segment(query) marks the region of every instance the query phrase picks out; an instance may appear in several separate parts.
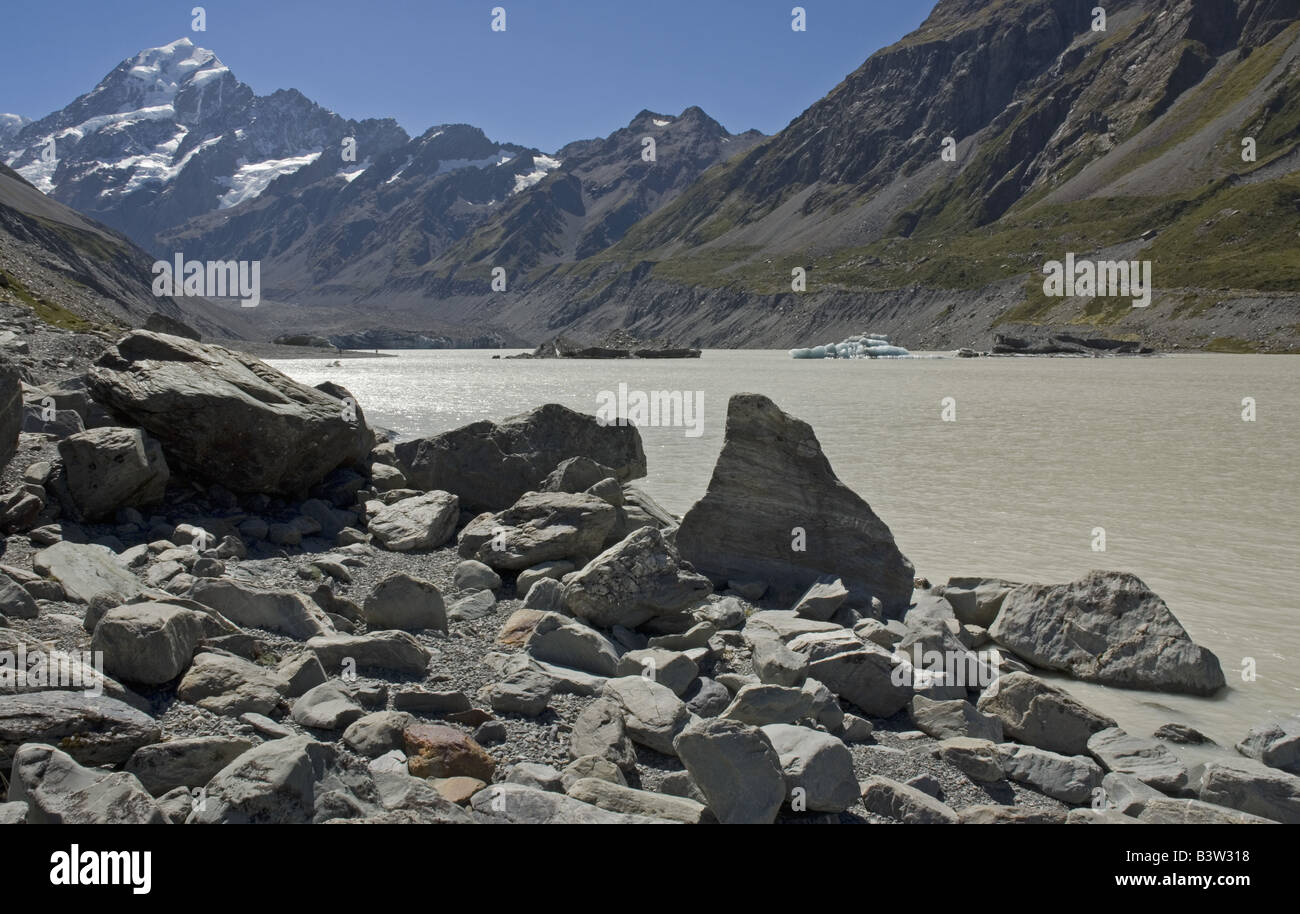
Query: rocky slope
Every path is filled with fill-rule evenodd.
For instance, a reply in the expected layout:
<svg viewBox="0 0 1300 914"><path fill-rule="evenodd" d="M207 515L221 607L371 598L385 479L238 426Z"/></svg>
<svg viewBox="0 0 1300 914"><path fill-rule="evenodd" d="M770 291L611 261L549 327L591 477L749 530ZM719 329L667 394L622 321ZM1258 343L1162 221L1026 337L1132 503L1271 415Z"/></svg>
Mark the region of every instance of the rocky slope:
<svg viewBox="0 0 1300 914"><path fill-rule="evenodd" d="M117 341L90 365L24 395L32 402L57 395L58 415L18 436L12 461L0 470L0 650L15 658L0 678L0 823L384 823L964 823L1300 821L1299 737L1271 725L1253 729L1236 749L1193 767L1184 750L1199 734L1183 725L1138 737L1032 673L1035 667L1130 688L1213 693L1225 682L1217 658L1197 646L1162 601L1131 575L1103 572L1055 588L970 577L912 591L908 564L883 520L837 480L811 428L756 394L732 398L723 450L707 495L680 520L660 510L633 483L648 470L639 434L551 404L501 423L483 422L417 442L375 443L361 406L336 384L307 389L253 359L183 339L137 331ZM803 548L764 528L739 548L723 523L807 524ZM838 514L826 529L806 515L830 504ZM240 461L210 443L238 435ZM781 449L755 446L775 434Z"/></svg>
<svg viewBox="0 0 1300 914"><path fill-rule="evenodd" d="M1295 249L1300 160L1300 5L1272 0L1137 0L1107 5L1106 31L1092 31L1094 4L1075 0L1013 0L990 4L943 0L917 32L877 54L778 135L708 175L663 211L637 224L614 249L554 273L508 304L501 321L542 338L558 331L595 333L614 327L712 344L786 346L872 328L915 348L989 345L995 331L1093 328L1142 338L1159 346L1290 350L1300 344ZM1070 251L1082 258L1152 260L1156 295L1147 309L1113 297L1047 299L1042 293L1042 266ZM807 270L807 292L791 293L791 270ZM1255 161L1242 161L1245 137L1255 140ZM947 136L955 141L955 162L941 158Z"/></svg>

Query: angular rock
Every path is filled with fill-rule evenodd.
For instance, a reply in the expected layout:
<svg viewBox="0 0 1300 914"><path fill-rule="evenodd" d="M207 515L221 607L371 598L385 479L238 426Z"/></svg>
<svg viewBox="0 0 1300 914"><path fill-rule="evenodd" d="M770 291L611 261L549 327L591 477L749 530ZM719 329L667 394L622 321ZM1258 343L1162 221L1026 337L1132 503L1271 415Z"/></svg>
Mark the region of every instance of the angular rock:
<svg viewBox="0 0 1300 914"><path fill-rule="evenodd" d="M936 748L937 755L944 761L965 773L972 781L984 783L996 782L1003 779L1004 775L994 742L984 739L978 739L965 736L957 736L942 739Z"/></svg>
<svg viewBox="0 0 1300 914"><path fill-rule="evenodd" d="M1088 751L1107 771L1130 775L1164 793L1177 795L1189 785L1188 768L1166 747L1157 741L1129 735L1117 726L1092 734L1087 743Z"/></svg>
<svg viewBox="0 0 1300 914"><path fill-rule="evenodd" d="M92 766L123 763L141 746L157 742L162 738L160 728L152 717L118 700L102 696L96 697L69 691L45 691L16 695L0 695L0 771L6 770L19 747L27 743L48 744L68 753L79 763Z"/></svg>
<svg viewBox="0 0 1300 914"><path fill-rule="evenodd" d="M159 440L171 464L234 492L292 495L303 493L340 465L354 460L362 447L368 450L373 435L360 417L331 395L295 382L259 360L218 347L145 331L134 331L101 356L89 373L89 386L94 399Z"/></svg>
<svg viewBox="0 0 1300 914"><path fill-rule="evenodd" d="M570 797L615 813L644 816L688 824L702 824L713 818L705 806L692 800L649 791L635 789L597 778L582 778L571 784L566 791Z"/></svg>
<svg viewBox="0 0 1300 914"><path fill-rule="evenodd" d="M760 727L772 724L792 724L808 717L812 711L812 696L802 689L764 684L744 685L720 716L725 718Z"/></svg>
<svg viewBox="0 0 1300 914"><path fill-rule="evenodd" d="M808 675L825 684L831 691L854 704L868 715L875 717L889 717L907 705L913 696L911 685L901 684L894 674L896 661L888 651L873 644L866 644L859 650L836 654L809 664Z"/></svg>
<svg viewBox="0 0 1300 914"><path fill-rule="evenodd" d="M415 724L404 730L404 741L410 773L417 777L444 777L466 776L476 778L491 783L496 766L495 761L474 739L453 727L425 724Z"/></svg>
<svg viewBox="0 0 1300 914"><path fill-rule="evenodd" d="M1089 802L1094 792L1102 785L1103 771L1093 760L1080 755L1069 756L1034 747L1000 743L996 748L1004 773L1011 780L1027 784L1038 791L1063 802L1077 805Z"/></svg>
<svg viewBox="0 0 1300 914"><path fill-rule="evenodd" d="M1228 761L1214 761L1205 766L1199 785L1199 800L1288 824L1300 823L1300 778L1250 759L1235 759Z"/></svg>
<svg viewBox="0 0 1300 914"><path fill-rule="evenodd" d="M593 628L579 621L554 613L546 613L536 623L526 645L529 654L542 661L603 676L615 676L620 660L614 644Z"/></svg>
<svg viewBox="0 0 1300 914"><path fill-rule="evenodd" d="M26 589L0 571L0 616L11 618L30 619L36 618L39 613L39 607L35 600Z"/></svg>
<svg viewBox="0 0 1300 914"><path fill-rule="evenodd" d="M979 697L977 710L1000 719L1006 737L1040 748L1069 755L1081 755L1087 751L1088 741L1092 734L1116 725L1115 721L1089 709L1062 690L1026 673L1011 673L1002 676Z"/></svg>
<svg viewBox="0 0 1300 914"><path fill-rule="evenodd" d="M567 792L576 781L586 778L594 778L627 787L626 779L618 766L607 759L594 755L578 756L561 772L562 788Z"/></svg>
<svg viewBox="0 0 1300 914"><path fill-rule="evenodd" d="M453 584L458 589L464 591L495 590L501 586L501 579L498 574L485 564L472 560L467 560L459 563L453 571Z"/></svg>
<svg viewBox="0 0 1300 914"><path fill-rule="evenodd" d="M551 766L537 763L524 762L511 766L504 780L508 783L521 784L543 790L555 792L563 792L562 778L559 771Z"/></svg>
<svg viewBox="0 0 1300 914"><path fill-rule="evenodd" d="M623 710L625 730L633 741L667 755L675 755L674 741L691 720L684 703L667 687L639 676L628 676L611 679L605 684L602 695L613 700Z"/></svg>
<svg viewBox="0 0 1300 914"><path fill-rule="evenodd" d="M294 702L292 710L293 720L301 726L313 729L328 730L342 730L365 716L365 711L348 692L335 682L327 682L311 689Z"/></svg>
<svg viewBox="0 0 1300 914"><path fill-rule="evenodd" d="M675 540L683 558L714 581L753 578L768 581L778 599L795 600L825 574L838 575L850 592L849 605L870 606L872 597L879 598L887 612L905 608L910 599L916 572L899 551L887 526L873 513L869 505L835 476L810 425L782 412L770 399L756 394L736 394L729 402L724 443L706 494L683 518ZM808 539L805 551L792 551L791 527L805 526Z"/></svg>
<svg viewBox="0 0 1300 914"><path fill-rule="evenodd" d="M991 638L1038 668L1063 671L1076 678L1105 685L1202 695L1212 694L1224 686L1224 677L1217 656L1194 643L1163 601L1133 574L1095 571L1077 581L1061 585L1025 585L1010 592L989 632Z"/></svg>
<svg viewBox="0 0 1300 914"><path fill-rule="evenodd" d="M387 550L396 552L425 551L438 548L452 538L459 516L459 505L457 497L444 491L431 491L423 494L404 499L383 507L369 520L368 528L375 540Z"/></svg>
<svg viewBox="0 0 1300 914"><path fill-rule="evenodd" d="M574 721L569 740L569 755L575 759L596 757L607 760L623 771L634 771L637 759L636 751L626 731L624 713L620 704L612 699L599 698L587 706Z"/></svg>
<svg viewBox="0 0 1300 914"><path fill-rule="evenodd" d="M1139 821L1150 824L1234 825L1243 824L1276 824L1274 820L1250 814L1214 804L1192 799L1179 799L1161 797L1148 800L1138 817Z"/></svg>
<svg viewBox="0 0 1300 914"><path fill-rule="evenodd" d="M208 632L210 617L200 612L162 603L136 603L112 609L102 617L95 628L90 649L102 652L105 672L127 682L148 685L159 685L172 681L188 669L195 649Z"/></svg>
<svg viewBox="0 0 1300 914"><path fill-rule="evenodd" d="M708 580L683 566L675 550L655 527L642 527L597 556L567 581L564 587L564 603L574 615L600 627L610 628L616 625L635 628L656 617L673 615L698 602L713 589Z"/></svg>
<svg viewBox="0 0 1300 914"><path fill-rule="evenodd" d="M491 590L482 590L468 596L463 597L452 604L447 613L448 621L457 622L474 621L493 614L496 610L496 599Z"/></svg>
<svg viewBox="0 0 1300 914"><path fill-rule="evenodd" d="M486 692L489 703L493 710L502 713L515 713L534 718L545 711L551 699L553 688L552 680L541 674L529 671L520 671L486 687Z"/></svg>
<svg viewBox="0 0 1300 914"><path fill-rule="evenodd" d="M603 500L584 494L548 493L528 492L504 512L480 514L461 531L458 552L498 570L523 571L543 563L570 559L584 563L598 553L614 523L616 511Z"/></svg>
<svg viewBox="0 0 1300 914"><path fill-rule="evenodd" d="M364 601L363 612L366 623L371 629L380 630L398 629L412 631L432 630L447 631L447 617L441 593L433 583L399 572L387 576L374 587Z"/></svg>
<svg viewBox="0 0 1300 914"><path fill-rule="evenodd" d="M791 649L779 639L773 636L753 638L750 642L752 650L752 662L755 673L763 683L785 686L798 686L807 678L809 663L808 657Z"/></svg>
<svg viewBox="0 0 1300 914"><path fill-rule="evenodd" d="M268 714L278 706L287 687L284 681L264 668L238 657L222 653L205 652L197 655L177 688L177 697L223 716L238 717L245 713Z"/></svg>
<svg viewBox="0 0 1300 914"><path fill-rule="evenodd" d="M35 743L22 746L15 754L9 788L9 800L27 804L26 824L167 824L162 812L134 775L124 772L109 773L100 769L83 767L69 755L49 745Z"/></svg>
<svg viewBox="0 0 1300 914"><path fill-rule="evenodd" d="M872 776L862 783L862 801L868 811L909 824L959 824L959 816L952 808L919 790L886 777Z"/></svg>
<svg viewBox="0 0 1300 914"><path fill-rule="evenodd" d="M1003 741L1003 727L999 718L979 712L970 702L963 700L935 701L920 695L913 697L910 708L912 720L920 731L938 740L961 736L987 740L997 743Z"/></svg>
<svg viewBox="0 0 1300 914"><path fill-rule="evenodd" d="M124 770L136 776L146 791L157 798L177 788L192 788L205 786L214 775L252 747L254 743L246 739L223 736L209 736L175 739L141 747L132 754Z"/></svg>
<svg viewBox="0 0 1300 914"><path fill-rule="evenodd" d="M301 593L285 590L265 590L230 579L221 578L198 580L190 591L191 598L214 609L226 618L242 627L263 629L284 634L299 640L334 634L335 628L318 604Z"/></svg>
<svg viewBox="0 0 1300 914"><path fill-rule="evenodd" d="M111 601L118 605L128 602L142 593L144 588L140 582L109 548L99 545L61 541L35 554L32 559L33 568L36 572L61 584L70 601L88 604L97 599Z"/></svg>
<svg viewBox="0 0 1300 914"><path fill-rule="evenodd" d="M1300 775L1300 733L1290 732L1276 724L1253 727L1246 739L1236 745L1238 752L1247 757L1255 759L1270 767L1276 768L1293 775Z"/></svg>
<svg viewBox="0 0 1300 914"><path fill-rule="evenodd" d="M779 757L769 738L760 729L732 720L717 718L693 721L675 739L675 753L681 760L707 801L708 808L722 824L770 824L775 820L786 798L785 777Z"/></svg>
<svg viewBox="0 0 1300 914"><path fill-rule="evenodd" d="M1065 824L1067 815L1058 810L1029 807L983 804L961 808L958 812L960 824Z"/></svg>
<svg viewBox="0 0 1300 914"><path fill-rule="evenodd" d="M170 475L161 445L138 429L104 427L75 434L59 441L59 451L64 467L64 478L68 494L80 520L98 522L110 518L121 508L153 505L162 501Z"/></svg>
<svg viewBox="0 0 1300 914"><path fill-rule="evenodd" d="M497 424L484 420L433 437L398 443L394 448L396 464L412 485L424 489L440 488L459 495L466 511L497 511L513 503L526 492L539 490L544 479L566 458L587 457L609 469L622 483L646 475L646 460L636 426L602 425L592 416L583 415L557 404L549 404Z"/></svg>
<svg viewBox="0 0 1300 914"><path fill-rule="evenodd" d="M305 646L314 653L328 672L340 670L345 660L352 659L359 669L377 669L423 675L433 654L406 631L379 631L361 635L336 635L311 638Z"/></svg>
<svg viewBox="0 0 1300 914"><path fill-rule="evenodd" d="M697 664L684 653L657 648L627 651L621 658L615 672L615 676L644 676L667 687L681 698L699 673Z"/></svg>
<svg viewBox="0 0 1300 914"><path fill-rule="evenodd" d="M769 724L761 728L777 752L785 778L788 798L798 798L803 809L821 812L843 812L858 802L860 790L854 771L852 755L842 741L824 732L804 727L781 724Z"/></svg>
<svg viewBox="0 0 1300 914"><path fill-rule="evenodd" d="M1008 592L1022 585L1016 583L994 578L966 577L951 577L943 591L943 595L951 605L957 619L962 623L976 625L987 628L992 625Z"/></svg>
<svg viewBox="0 0 1300 914"><path fill-rule="evenodd" d="M826 574L814 582L794 606L794 613L801 617L828 622L835 613L849 596L849 591L838 577Z"/></svg>
<svg viewBox="0 0 1300 914"><path fill-rule="evenodd" d="M191 824L303 824L347 818L358 819L381 812L381 798L374 779L362 764L346 761L333 746L296 736L266 742L241 755L215 775L207 785L203 804L197 804L186 823Z"/></svg>

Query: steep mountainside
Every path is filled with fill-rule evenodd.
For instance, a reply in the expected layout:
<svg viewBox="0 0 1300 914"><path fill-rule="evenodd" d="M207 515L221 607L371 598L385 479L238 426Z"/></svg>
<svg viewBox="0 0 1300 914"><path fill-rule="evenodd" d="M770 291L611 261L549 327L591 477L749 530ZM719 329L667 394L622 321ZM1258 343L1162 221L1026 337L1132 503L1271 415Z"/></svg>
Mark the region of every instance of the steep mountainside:
<svg viewBox="0 0 1300 914"><path fill-rule="evenodd" d="M614 327L718 345L790 345L869 329L896 333L911 347L984 344L997 332L1067 326L1143 337L1157 343L1239 349L1300 348L1300 2L1296 0L1133 0L1108 4L1105 31L1095 31L1092 0L943 0L917 32L878 53L780 134L710 173L665 209L637 224L614 248L547 275L500 308L499 321L540 338L559 331L594 334ZM1071 252L1082 258L1151 260L1156 294L1147 309L1120 298L1046 298L1042 291L1044 263ZM442 309L470 313L492 299L463 293ZM791 271L807 270L807 292L791 292ZM955 140L955 162L941 158L946 136ZM1243 138L1255 141L1255 161L1243 161Z"/></svg>
<svg viewBox="0 0 1300 914"><path fill-rule="evenodd" d="M225 309L200 298L173 299L153 296L151 268L154 258L120 234L45 196L12 170L0 164L0 301L28 309L50 324L76 330L141 326L153 311L184 321L208 337L243 338L253 332L238 309Z"/></svg>

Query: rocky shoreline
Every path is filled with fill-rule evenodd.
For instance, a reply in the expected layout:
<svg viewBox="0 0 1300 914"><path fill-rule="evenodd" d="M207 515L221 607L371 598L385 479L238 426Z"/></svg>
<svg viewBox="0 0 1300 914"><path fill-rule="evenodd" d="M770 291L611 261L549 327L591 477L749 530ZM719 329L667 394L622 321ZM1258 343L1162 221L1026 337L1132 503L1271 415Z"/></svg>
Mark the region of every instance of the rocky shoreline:
<svg viewBox="0 0 1300 914"><path fill-rule="evenodd" d="M1072 583L1047 585L968 577L929 587L898 549L886 523L836 477L811 427L756 393L731 398L724 445L705 496L678 519L637 488L648 469L639 433L555 405L413 441L384 442L343 387L305 388L250 356L183 338L138 330L116 341L40 337L0 373L0 770L5 776L0 822L823 823L1231 823L1300 821L1300 737L1267 723L1243 734L1238 756L1190 766L1178 751L1200 735L1185 726L1132 735L1035 673L1045 671L1111 687L1210 695L1225 685L1220 660L1194 642L1162 600L1133 575L1098 571Z"/></svg>

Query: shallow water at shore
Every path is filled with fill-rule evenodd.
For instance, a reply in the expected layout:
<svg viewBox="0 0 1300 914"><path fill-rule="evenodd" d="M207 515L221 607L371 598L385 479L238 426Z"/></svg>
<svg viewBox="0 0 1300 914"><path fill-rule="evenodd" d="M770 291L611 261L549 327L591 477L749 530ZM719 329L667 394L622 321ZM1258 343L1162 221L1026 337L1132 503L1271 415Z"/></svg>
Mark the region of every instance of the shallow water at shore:
<svg viewBox="0 0 1300 914"><path fill-rule="evenodd" d="M1133 571L1163 597L1194 639L1219 655L1230 686L1214 700L1117 690L1064 680L1060 684L1139 735L1172 720L1192 725L1229 747L1254 724L1300 713L1300 600L1294 585L1300 539L1300 361L1284 357L1194 354L1155 358L1065 359L948 359L796 361L783 351L706 351L700 360L656 361L492 360L494 351L408 351L386 359L272 361L273 365L303 383L338 382L353 392L370 422L408 436L432 435L478 419L500 419L552 401L594 414L601 392L672 390L703 392L703 434L691 438L683 426L642 429L650 474L643 486L671 510L682 513L704 492L722 442L728 397L741 391L761 392L813 426L836 473L884 519L919 574L938 584L957 573L1049 582L1070 580L1093 568ZM1256 402L1257 421L1242 421L1242 399ZM1106 553L1092 551L1095 527L1105 528ZM1243 658L1255 659L1257 679L1242 681ZM942 421L943 400L955 399L956 422Z"/></svg>

